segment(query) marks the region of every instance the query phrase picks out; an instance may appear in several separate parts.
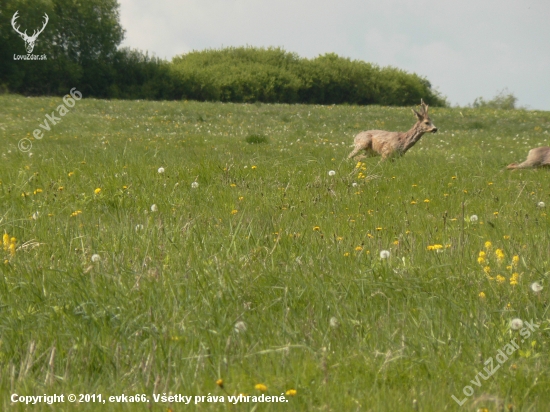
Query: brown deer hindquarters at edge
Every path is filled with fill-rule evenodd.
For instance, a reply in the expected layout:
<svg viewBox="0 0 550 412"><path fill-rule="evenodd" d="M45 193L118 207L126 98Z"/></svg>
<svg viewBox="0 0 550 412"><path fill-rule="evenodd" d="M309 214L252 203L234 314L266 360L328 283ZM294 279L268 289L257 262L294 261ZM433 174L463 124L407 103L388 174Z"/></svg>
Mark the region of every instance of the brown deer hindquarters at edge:
<svg viewBox="0 0 550 412"><path fill-rule="evenodd" d="M435 133L438 129L431 121L428 114L428 106L421 99L421 112L411 109L417 118L415 125L408 132L391 132L379 130L370 130L361 132L355 136L354 141L355 148L347 157L352 158L364 150L370 155L381 155L384 160L395 155L402 156L426 133Z"/></svg>
<svg viewBox="0 0 550 412"><path fill-rule="evenodd" d="M527 159L523 162L519 164L513 163L507 166L507 169L511 169L532 168L537 167L550 166L550 147L546 146L542 146L537 148L531 149L528 154Z"/></svg>

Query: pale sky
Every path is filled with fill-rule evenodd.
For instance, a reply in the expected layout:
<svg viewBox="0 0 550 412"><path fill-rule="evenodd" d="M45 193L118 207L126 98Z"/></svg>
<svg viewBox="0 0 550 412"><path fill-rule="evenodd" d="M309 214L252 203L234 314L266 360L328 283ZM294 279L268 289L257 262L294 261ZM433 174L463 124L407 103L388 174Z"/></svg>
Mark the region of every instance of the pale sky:
<svg viewBox="0 0 550 412"><path fill-rule="evenodd" d="M166 59L191 51L232 46L278 47L308 58L332 52L344 57L366 61L381 66L392 66L424 76L454 105L468 105L481 95L488 100L505 88L519 99L518 104L531 109L550 110L550 0L466 0L456 1L434 0L276 0L119 0L122 27L127 31L123 44Z"/></svg>

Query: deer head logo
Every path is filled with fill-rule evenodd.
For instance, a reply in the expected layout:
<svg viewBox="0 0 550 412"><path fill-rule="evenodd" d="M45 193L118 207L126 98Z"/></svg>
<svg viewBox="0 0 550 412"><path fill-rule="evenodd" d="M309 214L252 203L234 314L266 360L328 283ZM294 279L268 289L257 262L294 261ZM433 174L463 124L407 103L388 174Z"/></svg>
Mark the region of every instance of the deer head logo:
<svg viewBox="0 0 550 412"><path fill-rule="evenodd" d="M19 29L19 24L16 28L16 20L19 16L18 15L18 11L16 11L12 18L11 23L13 28L20 36L25 42L25 46L28 54L31 54L35 45L36 40L38 36L45 28L49 20L48 14L44 13L44 20L42 28L38 30L34 30L33 35L31 36L27 35L26 30L22 33Z"/></svg>

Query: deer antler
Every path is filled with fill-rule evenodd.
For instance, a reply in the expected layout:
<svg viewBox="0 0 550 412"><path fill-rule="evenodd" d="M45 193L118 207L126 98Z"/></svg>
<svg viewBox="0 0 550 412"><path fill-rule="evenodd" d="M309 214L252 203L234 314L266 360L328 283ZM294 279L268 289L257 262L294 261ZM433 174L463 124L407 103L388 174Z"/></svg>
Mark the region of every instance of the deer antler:
<svg viewBox="0 0 550 412"><path fill-rule="evenodd" d="M26 32L22 33L19 29L19 26L16 27L16 21L18 17L18 11L16 11L12 18L11 22L13 28L21 37L25 41L27 50L28 53L32 53L34 46L36 40L38 36L45 28L49 20L48 16L45 12L44 16L44 20L42 28L38 30L34 30L33 35L29 37Z"/></svg>
<svg viewBox="0 0 550 412"><path fill-rule="evenodd" d="M15 27L16 21L16 20L19 16L18 15L18 11L16 11L12 18L11 23L14 30L23 38L24 38L29 36L26 34L26 29L24 33L23 33L18 30L20 26Z"/></svg>
<svg viewBox="0 0 550 412"><path fill-rule="evenodd" d="M428 110L429 106L424 103L422 98L421 100L421 105L423 114L427 116L428 114Z"/></svg>
<svg viewBox="0 0 550 412"><path fill-rule="evenodd" d="M42 33L46 26L49 20L49 18L47 14L45 12L43 17L44 19L44 20L42 28L37 31L35 30L32 36L30 37L35 38L41 33Z"/></svg>

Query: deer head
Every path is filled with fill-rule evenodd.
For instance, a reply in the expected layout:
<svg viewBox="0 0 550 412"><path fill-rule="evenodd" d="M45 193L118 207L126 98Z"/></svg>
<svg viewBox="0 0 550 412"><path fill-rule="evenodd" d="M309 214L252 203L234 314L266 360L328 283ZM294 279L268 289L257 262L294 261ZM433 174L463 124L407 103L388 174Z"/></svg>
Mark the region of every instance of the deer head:
<svg viewBox="0 0 550 412"><path fill-rule="evenodd" d="M45 12L44 16L44 20L42 28L38 30L34 30L33 35L29 37L26 32L19 31L19 26L16 27L16 20L19 16L18 15L18 10L12 17L11 23L13 28L20 36L25 42L26 48L28 54L32 53L33 49L35 45L35 42L38 36L45 28L49 20L48 16Z"/></svg>
<svg viewBox="0 0 550 412"><path fill-rule="evenodd" d="M420 113L413 109L411 109L416 116L418 120L417 125L423 133L433 133L437 132L437 128L431 121L428 115L428 110L429 106L424 103L421 98L421 108Z"/></svg>

